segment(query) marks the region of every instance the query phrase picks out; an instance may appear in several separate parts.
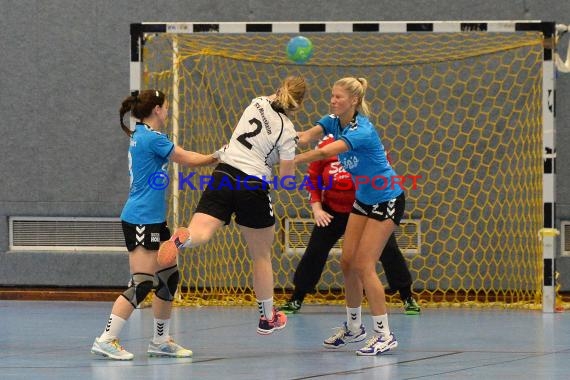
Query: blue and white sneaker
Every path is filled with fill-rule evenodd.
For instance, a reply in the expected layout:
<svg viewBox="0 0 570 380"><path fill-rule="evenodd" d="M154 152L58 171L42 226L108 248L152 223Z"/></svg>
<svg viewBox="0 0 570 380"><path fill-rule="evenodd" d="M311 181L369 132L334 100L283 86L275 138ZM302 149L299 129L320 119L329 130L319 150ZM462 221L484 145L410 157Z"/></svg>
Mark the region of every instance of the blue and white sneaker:
<svg viewBox="0 0 570 380"><path fill-rule="evenodd" d="M174 342L174 341L171 337L168 341L160 344L156 344L151 341L148 347L147 354L152 357L170 357L185 358L192 357L193 353L191 350L185 348Z"/></svg>
<svg viewBox="0 0 570 380"><path fill-rule="evenodd" d="M91 353L102 356L112 359L117 360L131 360L134 358L133 354L125 350L119 343L119 339L114 339L110 341L106 341L96 338L93 344L91 349Z"/></svg>
<svg viewBox="0 0 570 380"><path fill-rule="evenodd" d="M367 341L364 347L356 351L356 354L360 356L374 356L394 349L399 345L393 333L388 336L380 335L374 336Z"/></svg>
<svg viewBox="0 0 570 380"><path fill-rule="evenodd" d="M339 327L336 333L332 336L328 338L323 342L323 346L330 349L336 349L344 346L349 343L354 343L362 341L366 338L366 333L363 325L362 324L357 332L350 331L348 328L347 322L343 322L343 326Z"/></svg>

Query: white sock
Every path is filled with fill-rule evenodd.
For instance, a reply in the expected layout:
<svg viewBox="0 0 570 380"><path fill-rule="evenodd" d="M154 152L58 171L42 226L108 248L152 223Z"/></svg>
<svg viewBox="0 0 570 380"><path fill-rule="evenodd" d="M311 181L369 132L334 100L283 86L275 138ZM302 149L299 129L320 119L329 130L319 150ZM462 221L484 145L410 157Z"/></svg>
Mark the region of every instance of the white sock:
<svg viewBox="0 0 570 380"><path fill-rule="evenodd" d="M164 343L168 341L170 337L169 333L170 323L170 319L160 319L154 318L154 332L153 343L158 344Z"/></svg>
<svg viewBox="0 0 570 380"><path fill-rule="evenodd" d="M257 300L258 308L260 315L270 321L273 317L273 298L268 298L270 299L262 300Z"/></svg>
<svg viewBox="0 0 570 380"><path fill-rule="evenodd" d="M190 236L182 245L181 247L184 248L191 248L197 245L192 244L192 237Z"/></svg>
<svg viewBox="0 0 570 380"><path fill-rule="evenodd" d="M126 320L114 314L110 314L108 322L104 330L99 339L107 342L117 338L124 325L126 322Z"/></svg>
<svg viewBox="0 0 570 380"><path fill-rule="evenodd" d="M350 331L359 331L361 324L362 326L361 309L361 305L360 307L354 308L347 307L346 309L347 315L347 324Z"/></svg>
<svg viewBox="0 0 570 380"><path fill-rule="evenodd" d="M384 315L374 316L372 316L374 327L374 331L381 334L386 337L390 335L390 331L388 321L388 316L389 315L385 314Z"/></svg>

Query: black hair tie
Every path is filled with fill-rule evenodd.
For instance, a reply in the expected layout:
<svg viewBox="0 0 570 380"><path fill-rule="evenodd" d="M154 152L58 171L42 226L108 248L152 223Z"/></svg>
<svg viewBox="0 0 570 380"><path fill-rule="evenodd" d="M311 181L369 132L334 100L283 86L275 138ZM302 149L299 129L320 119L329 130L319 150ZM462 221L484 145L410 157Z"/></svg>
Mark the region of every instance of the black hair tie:
<svg viewBox="0 0 570 380"><path fill-rule="evenodd" d="M135 97L134 98L134 103L136 103L140 102L139 95L139 91L137 90L131 92L131 96Z"/></svg>

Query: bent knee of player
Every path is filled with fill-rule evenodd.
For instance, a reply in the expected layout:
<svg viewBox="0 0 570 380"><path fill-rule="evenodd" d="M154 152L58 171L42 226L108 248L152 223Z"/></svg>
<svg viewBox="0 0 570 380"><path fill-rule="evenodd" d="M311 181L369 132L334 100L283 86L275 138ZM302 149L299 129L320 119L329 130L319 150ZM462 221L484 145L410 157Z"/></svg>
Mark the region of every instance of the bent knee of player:
<svg viewBox="0 0 570 380"><path fill-rule="evenodd" d="M340 260L340 264L342 271L345 275L349 274L355 270L355 264L353 260L353 256L345 256L343 252L343 254Z"/></svg>

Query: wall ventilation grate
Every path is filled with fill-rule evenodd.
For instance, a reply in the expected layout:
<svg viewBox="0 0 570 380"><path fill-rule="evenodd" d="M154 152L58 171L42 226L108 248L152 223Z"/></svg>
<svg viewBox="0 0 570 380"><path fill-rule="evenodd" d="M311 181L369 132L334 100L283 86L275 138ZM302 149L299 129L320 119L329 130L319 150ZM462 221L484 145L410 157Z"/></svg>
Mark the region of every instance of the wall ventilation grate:
<svg viewBox="0 0 570 380"><path fill-rule="evenodd" d="M120 218L59 217L9 217L10 250L14 251L29 250L68 251L81 250L126 251Z"/></svg>

